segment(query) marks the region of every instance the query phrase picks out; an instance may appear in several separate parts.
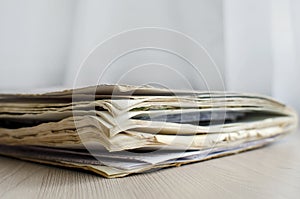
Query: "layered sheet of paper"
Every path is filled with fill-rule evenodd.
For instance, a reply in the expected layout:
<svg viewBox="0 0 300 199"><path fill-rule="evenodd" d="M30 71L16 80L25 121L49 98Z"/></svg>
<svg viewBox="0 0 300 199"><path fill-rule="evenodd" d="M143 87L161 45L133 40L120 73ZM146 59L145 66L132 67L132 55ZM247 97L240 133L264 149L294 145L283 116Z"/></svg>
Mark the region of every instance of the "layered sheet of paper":
<svg viewBox="0 0 300 199"><path fill-rule="evenodd" d="M236 93L187 91L178 91L149 87L142 87L111 85L102 85L91 87L39 94L0 94L0 154L37 162L85 169L102 175L106 177L119 177L166 167L180 165L236 153L264 146L280 138L295 129L297 122L297 116L293 110L274 100L260 95Z"/></svg>

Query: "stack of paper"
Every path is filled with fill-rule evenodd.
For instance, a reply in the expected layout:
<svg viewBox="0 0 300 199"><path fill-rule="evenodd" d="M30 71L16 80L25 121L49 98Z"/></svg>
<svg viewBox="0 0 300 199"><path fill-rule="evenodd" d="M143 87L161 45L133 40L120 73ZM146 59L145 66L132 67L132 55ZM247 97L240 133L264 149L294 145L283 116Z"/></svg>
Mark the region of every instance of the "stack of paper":
<svg viewBox="0 0 300 199"><path fill-rule="evenodd" d="M102 85L92 87L40 94L0 94L0 154L37 162L86 169L107 177L119 177L164 167L175 166L222 156L260 147L265 145L283 136L294 129L297 123L297 117L294 111L282 104L264 96L250 94L215 92L175 91L150 87L141 87L110 85Z"/></svg>

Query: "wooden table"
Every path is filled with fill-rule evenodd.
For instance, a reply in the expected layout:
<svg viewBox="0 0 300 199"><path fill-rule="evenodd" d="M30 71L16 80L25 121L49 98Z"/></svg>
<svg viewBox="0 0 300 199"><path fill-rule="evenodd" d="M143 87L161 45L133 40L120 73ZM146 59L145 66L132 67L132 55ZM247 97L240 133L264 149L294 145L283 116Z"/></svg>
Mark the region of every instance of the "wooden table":
<svg viewBox="0 0 300 199"><path fill-rule="evenodd" d="M102 198L204 198L285 198L300 198L300 129L299 131L272 145L261 149L203 162L188 165L176 168L165 169L155 172L130 176L125 178L113 179L107 179L91 174L78 171L26 162L14 159L4 157L0 157L0 198Z"/></svg>

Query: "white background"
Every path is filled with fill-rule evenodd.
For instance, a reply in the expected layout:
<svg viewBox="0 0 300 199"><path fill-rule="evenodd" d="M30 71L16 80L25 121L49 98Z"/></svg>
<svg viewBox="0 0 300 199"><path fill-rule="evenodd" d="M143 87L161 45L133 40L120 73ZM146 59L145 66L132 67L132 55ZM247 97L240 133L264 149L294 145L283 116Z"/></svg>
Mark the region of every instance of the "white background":
<svg viewBox="0 0 300 199"><path fill-rule="evenodd" d="M172 29L183 33L191 37L203 45L216 63L223 78L227 90L254 92L271 95L278 99L291 105L300 110L300 87L298 81L300 77L300 0L165 0L125 0L119 1L113 0L0 0L0 91L41 88L52 86L70 86L74 84L76 74L81 63L95 46L117 33L139 27L158 27ZM216 80L214 72L204 77L212 81ZM175 86L180 88L181 82L172 80ZM212 86L212 89L223 89L217 84ZM208 66L205 63L199 67L203 69ZM162 74L163 78L168 79L168 74ZM86 79L90 80L88 74Z"/></svg>

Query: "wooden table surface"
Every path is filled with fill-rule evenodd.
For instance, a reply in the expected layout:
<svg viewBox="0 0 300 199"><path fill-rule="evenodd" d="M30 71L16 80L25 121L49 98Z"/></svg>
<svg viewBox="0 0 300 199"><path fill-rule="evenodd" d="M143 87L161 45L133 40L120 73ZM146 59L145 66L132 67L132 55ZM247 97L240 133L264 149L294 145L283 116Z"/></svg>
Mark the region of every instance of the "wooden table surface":
<svg viewBox="0 0 300 199"><path fill-rule="evenodd" d="M88 173L32 163L4 157L0 157L0 198L101 198L212 198L293 198L300 198L300 131L299 131L270 146L260 149L230 156L175 168L166 169L155 172L137 175L116 179L107 179Z"/></svg>

